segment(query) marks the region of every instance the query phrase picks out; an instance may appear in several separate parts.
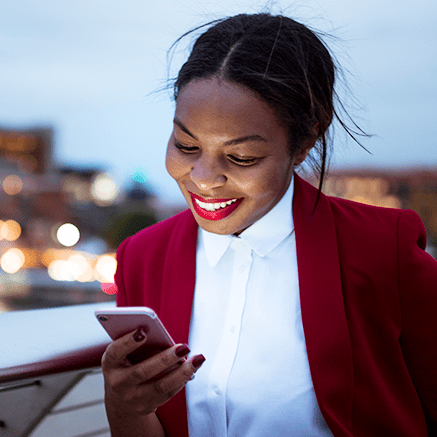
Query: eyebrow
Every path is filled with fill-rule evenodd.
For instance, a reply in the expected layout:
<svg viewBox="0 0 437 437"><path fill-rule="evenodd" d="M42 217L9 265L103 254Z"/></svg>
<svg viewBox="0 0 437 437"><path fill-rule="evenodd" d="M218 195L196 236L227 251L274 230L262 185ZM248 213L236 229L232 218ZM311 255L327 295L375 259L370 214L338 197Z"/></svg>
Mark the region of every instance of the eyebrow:
<svg viewBox="0 0 437 437"><path fill-rule="evenodd" d="M256 134L252 135L249 135L241 137L226 141L224 144L226 146L235 145L243 143L249 141L256 141L267 142L267 140L261 136ZM185 133L191 137L196 140L198 140L198 138L188 130L188 129L181 121L176 118L173 121L175 125L176 125Z"/></svg>

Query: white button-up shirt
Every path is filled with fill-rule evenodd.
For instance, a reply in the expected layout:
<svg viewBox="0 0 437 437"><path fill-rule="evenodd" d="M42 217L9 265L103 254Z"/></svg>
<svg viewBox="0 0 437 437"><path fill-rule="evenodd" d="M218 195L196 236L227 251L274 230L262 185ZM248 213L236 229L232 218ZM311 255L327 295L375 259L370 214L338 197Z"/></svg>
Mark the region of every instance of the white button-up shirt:
<svg viewBox="0 0 437 437"><path fill-rule="evenodd" d="M186 387L189 431L190 437L249 437L332 436L318 407L310 374L301 317L295 240L291 207L293 192L293 182L285 195L271 211L238 236L212 234L199 228L196 267L196 284L190 328L189 344L193 354L203 353L207 360Z"/></svg>

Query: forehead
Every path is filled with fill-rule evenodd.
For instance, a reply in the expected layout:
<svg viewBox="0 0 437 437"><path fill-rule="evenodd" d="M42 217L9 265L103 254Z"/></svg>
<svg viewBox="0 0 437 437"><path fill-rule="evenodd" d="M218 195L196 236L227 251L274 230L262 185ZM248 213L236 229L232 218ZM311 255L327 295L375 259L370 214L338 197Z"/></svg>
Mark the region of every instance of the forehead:
<svg viewBox="0 0 437 437"><path fill-rule="evenodd" d="M180 92L177 99L175 117L189 129L195 129L206 130L212 133L217 133L229 135L252 135L257 134L270 139L281 135L286 135L285 129L281 126L273 109L253 91L241 85L218 78L195 80L187 84Z"/></svg>

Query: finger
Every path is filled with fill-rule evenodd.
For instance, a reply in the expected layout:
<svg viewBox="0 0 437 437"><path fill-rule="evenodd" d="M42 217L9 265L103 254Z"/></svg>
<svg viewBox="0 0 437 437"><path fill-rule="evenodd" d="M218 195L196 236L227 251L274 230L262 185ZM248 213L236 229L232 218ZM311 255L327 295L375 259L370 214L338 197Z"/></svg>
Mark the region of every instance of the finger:
<svg viewBox="0 0 437 437"><path fill-rule="evenodd" d="M126 356L135 350L147 341L147 337L143 329L139 328L139 329L123 336L112 342L107 348L102 358L102 367L107 367L115 368L126 364Z"/></svg>
<svg viewBox="0 0 437 437"><path fill-rule="evenodd" d="M134 365L130 370L132 382L145 382L161 376L174 370L183 362L186 356L190 351L188 345L184 344L177 344L163 351L140 363Z"/></svg>
<svg viewBox="0 0 437 437"><path fill-rule="evenodd" d="M197 371L202 365L205 361L206 360L204 356L201 354L191 357L189 361L194 369L194 372L198 372Z"/></svg>
<svg viewBox="0 0 437 437"><path fill-rule="evenodd" d="M157 394L171 397L175 395L187 382L191 380L195 372L198 370L205 360L204 355L196 355L185 362L176 370L154 382L154 387Z"/></svg>

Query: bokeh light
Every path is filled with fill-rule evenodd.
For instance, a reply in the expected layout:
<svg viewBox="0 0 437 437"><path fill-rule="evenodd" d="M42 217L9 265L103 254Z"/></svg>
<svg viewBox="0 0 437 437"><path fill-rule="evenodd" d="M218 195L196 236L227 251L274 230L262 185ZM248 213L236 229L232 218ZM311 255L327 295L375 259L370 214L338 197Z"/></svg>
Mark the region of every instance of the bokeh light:
<svg viewBox="0 0 437 437"><path fill-rule="evenodd" d="M21 233L21 227L17 221L13 220L8 220L4 222L0 221L0 240L3 239L10 241L14 241L18 239L20 237Z"/></svg>
<svg viewBox="0 0 437 437"><path fill-rule="evenodd" d="M90 254L76 252L66 249L63 250L49 249L42 254L42 263L47 266L49 276L53 279L59 281L68 281L91 282L95 280L94 276L93 265L95 261Z"/></svg>
<svg viewBox="0 0 437 437"><path fill-rule="evenodd" d="M71 272L74 279L80 282L88 282L94 280L93 270L88 260L83 255L79 254L73 254L68 260L69 268Z"/></svg>
<svg viewBox="0 0 437 437"><path fill-rule="evenodd" d="M98 204L107 205L113 203L116 199L119 193L119 188L112 176L107 173L101 173L96 176L92 184L91 191L92 196Z"/></svg>
<svg viewBox="0 0 437 437"><path fill-rule="evenodd" d="M40 252L36 250L28 248L20 248L21 252L24 254L25 260L23 267L27 269L32 268L39 268L41 267L40 260Z"/></svg>
<svg viewBox="0 0 437 437"><path fill-rule="evenodd" d="M60 260L69 260L67 259L75 253L72 249L59 249L49 248L44 251L41 256L41 261L44 266L48 267L53 261Z"/></svg>
<svg viewBox="0 0 437 437"><path fill-rule="evenodd" d="M65 223L59 227L57 231L56 236L58 240L63 246L70 247L75 245L79 241L80 237L80 232L78 228L74 225L70 223Z"/></svg>
<svg viewBox="0 0 437 437"><path fill-rule="evenodd" d="M23 182L21 178L19 176L15 175L8 175L3 181L3 188L5 192L9 195L15 195L21 192L23 187Z"/></svg>
<svg viewBox="0 0 437 437"><path fill-rule="evenodd" d="M74 278L71 272L70 266L68 261L60 260L52 261L48 267L48 275L53 279L57 281L74 281Z"/></svg>
<svg viewBox="0 0 437 437"><path fill-rule="evenodd" d="M25 257L23 253L20 249L15 248L11 248L3 254L0 260L0 265L3 270L7 273L12 274L18 272L23 265L25 261Z"/></svg>
<svg viewBox="0 0 437 437"><path fill-rule="evenodd" d="M96 264L94 274L95 272L95 279L99 281L99 282L112 283L114 282L114 276L116 271L117 263L115 257L111 255L102 255L98 260Z"/></svg>

